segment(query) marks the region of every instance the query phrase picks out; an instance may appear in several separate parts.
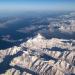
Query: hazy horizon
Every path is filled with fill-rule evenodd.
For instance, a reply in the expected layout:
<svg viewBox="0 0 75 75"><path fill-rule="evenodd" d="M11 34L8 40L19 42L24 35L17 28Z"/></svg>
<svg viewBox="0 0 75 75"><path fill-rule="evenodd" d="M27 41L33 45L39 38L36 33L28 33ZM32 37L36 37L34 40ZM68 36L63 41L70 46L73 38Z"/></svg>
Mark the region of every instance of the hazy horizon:
<svg viewBox="0 0 75 75"><path fill-rule="evenodd" d="M75 0L0 0L0 12L3 12L1 13L6 12L6 13L9 12L13 12L22 11L20 12L25 11L75 11Z"/></svg>

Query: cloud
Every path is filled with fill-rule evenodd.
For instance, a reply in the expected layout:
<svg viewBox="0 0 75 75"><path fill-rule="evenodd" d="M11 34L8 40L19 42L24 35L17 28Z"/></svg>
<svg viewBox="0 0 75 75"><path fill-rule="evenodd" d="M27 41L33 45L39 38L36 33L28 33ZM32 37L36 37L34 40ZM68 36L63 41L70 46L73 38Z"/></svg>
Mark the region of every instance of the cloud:
<svg viewBox="0 0 75 75"><path fill-rule="evenodd" d="M19 42L23 41L23 39L15 40L10 38L13 36L9 35L3 35L2 37L1 35L1 40L12 43Z"/></svg>
<svg viewBox="0 0 75 75"><path fill-rule="evenodd" d="M2 23L0 20L0 28L7 28L10 23L11 26L11 22L12 23L19 20L19 18L9 18L5 20L5 18L0 19L4 21Z"/></svg>

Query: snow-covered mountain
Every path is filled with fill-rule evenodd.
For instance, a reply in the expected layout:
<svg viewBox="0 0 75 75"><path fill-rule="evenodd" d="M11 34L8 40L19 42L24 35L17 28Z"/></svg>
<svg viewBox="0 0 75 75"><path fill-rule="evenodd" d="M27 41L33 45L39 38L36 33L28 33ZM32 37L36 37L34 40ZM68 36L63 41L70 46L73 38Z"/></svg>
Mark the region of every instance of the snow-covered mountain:
<svg viewBox="0 0 75 75"><path fill-rule="evenodd" d="M75 73L75 40L58 39L58 38L47 39L40 34L39 34L33 38L31 38L27 41L23 43L18 46L14 46L14 47L3 50L0 50L0 75L74 75Z"/></svg>

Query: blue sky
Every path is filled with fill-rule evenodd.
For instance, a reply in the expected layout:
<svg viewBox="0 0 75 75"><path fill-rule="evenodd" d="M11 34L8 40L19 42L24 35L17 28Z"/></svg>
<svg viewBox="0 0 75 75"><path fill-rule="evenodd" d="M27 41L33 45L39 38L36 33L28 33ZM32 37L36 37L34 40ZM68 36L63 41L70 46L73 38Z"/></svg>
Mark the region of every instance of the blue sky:
<svg viewBox="0 0 75 75"><path fill-rule="evenodd" d="M0 13L2 11L6 12L4 11L25 11L30 10L28 11L35 10L55 10L53 11L58 10L75 10L75 0L0 0Z"/></svg>

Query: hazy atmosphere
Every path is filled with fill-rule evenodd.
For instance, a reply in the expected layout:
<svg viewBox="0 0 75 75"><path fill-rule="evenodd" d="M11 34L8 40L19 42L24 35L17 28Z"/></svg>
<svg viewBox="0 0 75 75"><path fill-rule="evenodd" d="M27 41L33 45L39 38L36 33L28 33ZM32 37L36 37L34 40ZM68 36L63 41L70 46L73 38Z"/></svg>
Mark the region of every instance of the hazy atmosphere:
<svg viewBox="0 0 75 75"><path fill-rule="evenodd" d="M0 11L3 12L3 11L6 12L11 11L9 12L13 11L11 12L18 11L28 11L35 10L33 11L38 10L40 10L38 11L43 10L53 10L51 11L60 10L58 11L62 10L69 11L75 10L75 0L0 0Z"/></svg>

